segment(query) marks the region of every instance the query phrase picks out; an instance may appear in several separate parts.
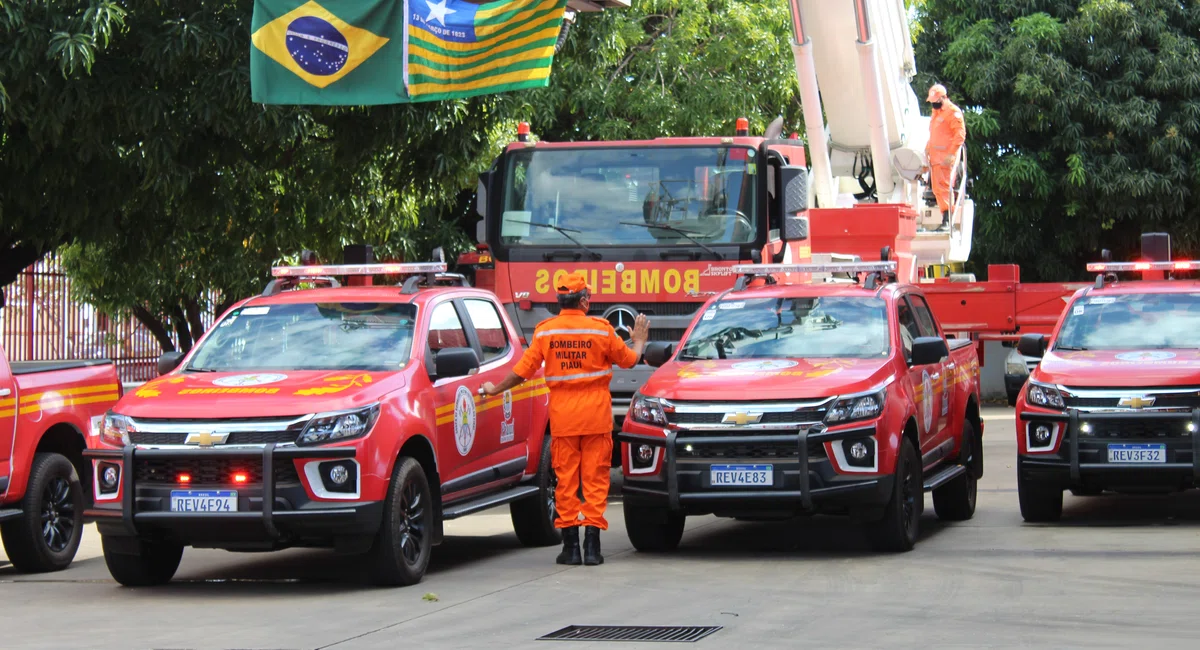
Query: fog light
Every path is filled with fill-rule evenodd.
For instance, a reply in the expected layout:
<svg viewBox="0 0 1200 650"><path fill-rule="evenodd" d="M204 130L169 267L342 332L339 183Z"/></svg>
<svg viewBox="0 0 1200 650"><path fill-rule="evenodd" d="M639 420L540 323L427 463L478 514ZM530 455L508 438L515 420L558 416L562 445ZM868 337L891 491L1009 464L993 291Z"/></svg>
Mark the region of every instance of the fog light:
<svg viewBox="0 0 1200 650"><path fill-rule="evenodd" d="M344 485L350 476L349 472L344 465L339 464L332 467L329 473L330 478L336 485Z"/></svg>
<svg viewBox="0 0 1200 650"><path fill-rule="evenodd" d="M648 462L653 458L653 449L650 445L642 444L637 447L637 459L643 463Z"/></svg>
<svg viewBox="0 0 1200 650"><path fill-rule="evenodd" d="M1192 422L1188 422L1186 428L1187 432L1195 432L1196 430L1196 425Z"/></svg>
<svg viewBox="0 0 1200 650"><path fill-rule="evenodd" d="M102 478L103 486L110 489L116 487L118 479L118 470L114 467L110 466L105 469Z"/></svg>
<svg viewBox="0 0 1200 650"><path fill-rule="evenodd" d="M871 469L876 465L875 450L875 441L870 438L859 438L857 439L844 439L839 442L842 456L846 465L861 469Z"/></svg>
<svg viewBox="0 0 1200 650"><path fill-rule="evenodd" d="M99 492L106 494L111 494L117 492L120 476L120 472L118 466L110 463L100 463L97 468L99 473Z"/></svg>
<svg viewBox="0 0 1200 650"><path fill-rule="evenodd" d="M1093 431L1093 429L1089 423L1082 423L1080 427L1081 434L1090 435Z"/></svg>
<svg viewBox="0 0 1200 650"><path fill-rule="evenodd" d="M1043 424L1044 425L1037 425L1034 431L1034 441L1037 446L1046 446L1049 444L1051 437L1051 431L1049 427Z"/></svg>
<svg viewBox="0 0 1200 650"><path fill-rule="evenodd" d="M852 458L856 460L862 460L866 458L869 452L867 446L861 442L856 442L851 446L850 453Z"/></svg>
<svg viewBox="0 0 1200 650"><path fill-rule="evenodd" d="M693 451L693 446L689 444L684 447L684 451L689 452L689 453Z"/></svg>

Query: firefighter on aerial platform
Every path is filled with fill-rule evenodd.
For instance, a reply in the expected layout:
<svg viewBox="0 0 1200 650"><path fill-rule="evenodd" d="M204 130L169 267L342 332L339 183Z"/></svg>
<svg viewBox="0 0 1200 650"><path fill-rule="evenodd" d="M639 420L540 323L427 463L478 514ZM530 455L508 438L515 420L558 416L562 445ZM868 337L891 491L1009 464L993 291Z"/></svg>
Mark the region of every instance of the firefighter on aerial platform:
<svg viewBox="0 0 1200 650"><path fill-rule="evenodd" d="M927 101L931 104L932 110L929 138L926 145L926 161L931 174L931 187L942 215L942 223L938 230L948 229L951 206L949 202L951 173L958 153L965 140L965 125L962 111L948 99L945 87L940 84L934 84L929 90Z"/></svg>
<svg viewBox="0 0 1200 650"><path fill-rule="evenodd" d="M489 396L499 395L532 377L544 362L548 388L551 437L551 457L557 480L555 503L558 516L554 525L563 531L564 547L555 562L570 565L597 565L603 563L598 533L608 527L604 516L609 488L609 476L612 454L612 405L609 385L614 364L627 369L638 363L648 338L648 321L644 315L637 315L631 338L632 346L627 346L607 320L588 316L591 290L583 273L573 273L564 277L556 288L561 313L538 324L529 347L512 372L497 385L486 382L480 391ZM581 556L579 529L580 523L587 528ZM577 494L581 479L585 503L581 504Z"/></svg>

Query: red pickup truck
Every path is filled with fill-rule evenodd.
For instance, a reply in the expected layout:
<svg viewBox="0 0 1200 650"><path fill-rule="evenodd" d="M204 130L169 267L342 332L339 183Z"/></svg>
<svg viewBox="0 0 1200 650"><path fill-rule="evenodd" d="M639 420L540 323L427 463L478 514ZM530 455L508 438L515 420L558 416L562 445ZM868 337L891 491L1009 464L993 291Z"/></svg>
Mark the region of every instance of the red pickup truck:
<svg viewBox="0 0 1200 650"><path fill-rule="evenodd" d="M1094 286L1075 293L1050 337L1026 334L1018 343L1020 354L1041 358L1017 401L1017 457L1019 504L1024 519L1033 523L1060 519L1065 488L1079 496L1095 496L1106 490L1131 493L1162 493L1200 487L1200 343L1200 282L1193 280L1162 280L1164 273L1177 274L1200 270L1200 262L1170 261L1169 252L1155 261L1088 264L1088 270L1099 273ZM1116 272L1143 272L1145 281L1117 281Z"/></svg>
<svg viewBox="0 0 1200 650"><path fill-rule="evenodd" d="M443 521L508 503L518 538L527 545L552 545L562 539L554 527L554 477L548 451L548 389L540 376L501 396L486 399L477 393L483 382L499 383L522 355L522 341L493 293L467 287L461 277L446 275L444 263L279 267L266 291L231 308L185 357L174 355L161 359L160 377L125 396L106 416L97 446L86 453L96 465L95 517L110 574L124 586L158 585L173 578L185 546L256 552L305 545L361 555L373 581L394 586L419 582L443 533ZM409 275L402 285L365 285L373 276ZM347 278L357 286L344 286L333 276ZM330 285L304 289L297 285Z"/></svg>
<svg viewBox="0 0 1200 650"><path fill-rule="evenodd" d="M647 349L646 362L659 367L631 403L621 434L625 521L632 544L639 550L670 550L679 544L686 515L701 514L745 518L786 517L815 512L846 514L867 525L872 545L882 550L910 550L917 539L925 492L932 490L937 513L942 519L965 520L974 515L977 481L983 471L978 356L970 340L947 340L917 286L894 283L895 261L794 265L739 265L734 272L744 274L733 289L708 300L678 346L659 343ZM843 282L776 282L777 274L849 274Z"/></svg>
<svg viewBox="0 0 1200 650"><path fill-rule="evenodd" d="M6 553L13 566L24 573L63 570L73 561L81 539L85 509L90 502L92 472L83 455L88 436L93 434L104 412L119 399L122 391L115 367L110 361L9 362L0 347L0 532ZM0 291L0 308L4 298Z"/></svg>

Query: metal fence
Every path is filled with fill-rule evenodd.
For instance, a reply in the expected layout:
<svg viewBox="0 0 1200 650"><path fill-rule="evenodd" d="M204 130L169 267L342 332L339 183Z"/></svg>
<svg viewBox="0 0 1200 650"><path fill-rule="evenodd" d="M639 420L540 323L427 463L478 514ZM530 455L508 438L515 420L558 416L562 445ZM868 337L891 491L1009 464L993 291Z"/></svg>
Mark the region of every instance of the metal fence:
<svg viewBox="0 0 1200 650"><path fill-rule="evenodd" d="M0 309L0 343L11 361L36 361L70 359L110 359L116 363L121 380L126 383L141 383L157 376L156 361L162 350L151 333L130 315L103 314L91 305L73 300L71 293L71 280L63 273L57 258L49 257L24 270L17 280L4 288L7 300L6 308Z"/></svg>

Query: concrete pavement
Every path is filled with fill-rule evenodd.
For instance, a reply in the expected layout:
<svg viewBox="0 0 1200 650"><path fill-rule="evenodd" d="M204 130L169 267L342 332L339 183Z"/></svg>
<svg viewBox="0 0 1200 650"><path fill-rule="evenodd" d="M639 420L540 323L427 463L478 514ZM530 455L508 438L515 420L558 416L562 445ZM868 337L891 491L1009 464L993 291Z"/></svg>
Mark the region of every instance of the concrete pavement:
<svg viewBox="0 0 1200 650"><path fill-rule="evenodd" d="M607 563L599 567L563 567L552 564L556 549L525 549L518 544L504 508L450 523L424 583L405 589L364 587L351 560L320 551L295 550L261 555L188 550L174 583L152 590L121 589L108 577L94 529L87 534L75 565L60 574L18 575L0 558L0 609L6 621L0 643L5 648L520 648L524 647L611 648L612 644L536 643L535 638L571 624L656 625L718 625L724 628L696 645L709 648L1108 647L1192 647L1200 629L1193 602L1199 601L1200 492L1170 496L1074 498L1068 494L1063 522L1053 525L1024 525L1017 504L1012 410L990 408L985 415L985 470L974 520L953 524L939 523L928 498L921 541L912 553L886 556L869 551L858 528L834 517L775 523L747 523L708 517L690 518L681 548L668 556L634 553L625 536L619 502L610 505L611 528L603 538ZM661 647L657 644L625 644L629 647Z"/></svg>

